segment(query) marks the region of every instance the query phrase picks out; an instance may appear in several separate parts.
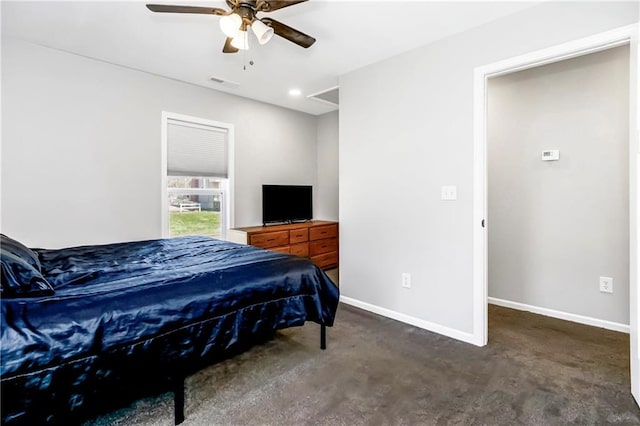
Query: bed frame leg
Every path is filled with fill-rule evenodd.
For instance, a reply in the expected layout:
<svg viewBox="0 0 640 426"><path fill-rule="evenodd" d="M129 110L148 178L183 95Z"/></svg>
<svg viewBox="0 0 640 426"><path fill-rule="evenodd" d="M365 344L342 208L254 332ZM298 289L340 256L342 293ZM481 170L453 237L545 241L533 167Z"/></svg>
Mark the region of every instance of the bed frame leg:
<svg viewBox="0 0 640 426"><path fill-rule="evenodd" d="M185 393L184 378L176 378L174 385L174 403L175 421L175 425L181 424L184 420L184 401Z"/></svg>
<svg viewBox="0 0 640 426"><path fill-rule="evenodd" d="M320 348L323 350L327 349L326 348L326 327L325 325L321 325L320 336Z"/></svg>

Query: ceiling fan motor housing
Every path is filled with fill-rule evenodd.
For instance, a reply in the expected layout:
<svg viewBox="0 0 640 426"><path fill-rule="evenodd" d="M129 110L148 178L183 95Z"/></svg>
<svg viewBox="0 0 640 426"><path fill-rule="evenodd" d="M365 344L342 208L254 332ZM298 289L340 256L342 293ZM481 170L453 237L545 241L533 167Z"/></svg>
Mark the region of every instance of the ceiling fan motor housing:
<svg viewBox="0 0 640 426"><path fill-rule="evenodd" d="M233 12L238 14L243 19L243 24L250 25L255 18L255 7L243 2L238 6L233 9Z"/></svg>

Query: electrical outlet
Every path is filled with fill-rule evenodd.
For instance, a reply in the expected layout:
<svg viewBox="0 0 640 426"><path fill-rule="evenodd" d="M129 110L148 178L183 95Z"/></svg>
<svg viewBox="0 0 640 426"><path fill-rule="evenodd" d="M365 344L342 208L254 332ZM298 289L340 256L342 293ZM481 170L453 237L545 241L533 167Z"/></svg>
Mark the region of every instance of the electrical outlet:
<svg viewBox="0 0 640 426"><path fill-rule="evenodd" d="M600 277L599 286L600 288L600 292L609 293L613 293L613 279L610 277Z"/></svg>
<svg viewBox="0 0 640 426"><path fill-rule="evenodd" d="M447 200L452 201L457 199L457 186L448 185L446 186L442 186L441 189L441 199L443 200Z"/></svg>
<svg viewBox="0 0 640 426"><path fill-rule="evenodd" d="M402 273L402 287L405 288L411 288L411 275L408 273Z"/></svg>

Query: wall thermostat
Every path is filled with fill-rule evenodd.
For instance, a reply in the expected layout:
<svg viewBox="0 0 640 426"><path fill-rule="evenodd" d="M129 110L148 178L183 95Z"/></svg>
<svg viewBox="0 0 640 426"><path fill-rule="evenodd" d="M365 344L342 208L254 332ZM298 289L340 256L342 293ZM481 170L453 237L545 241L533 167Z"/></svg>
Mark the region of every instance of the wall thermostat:
<svg viewBox="0 0 640 426"><path fill-rule="evenodd" d="M541 157L542 161L555 161L559 160L559 150L544 150Z"/></svg>

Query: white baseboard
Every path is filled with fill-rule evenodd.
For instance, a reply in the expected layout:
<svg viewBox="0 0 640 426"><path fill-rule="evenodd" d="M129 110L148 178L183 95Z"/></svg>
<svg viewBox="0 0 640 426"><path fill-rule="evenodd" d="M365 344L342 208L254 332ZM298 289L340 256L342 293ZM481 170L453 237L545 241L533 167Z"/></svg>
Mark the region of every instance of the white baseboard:
<svg viewBox="0 0 640 426"><path fill-rule="evenodd" d="M517 302L514 302L496 298L488 297L488 303L513 309L530 312L546 316L555 318L579 323L625 333L630 333L630 326L623 324L594 318L585 316L558 311L546 308L538 307Z"/></svg>
<svg viewBox="0 0 640 426"><path fill-rule="evenodd" d="M464 332L417 318L388 309L374 305L344 296L340 296L340 301L346 304L386 317L423 329L436 333L471 344L477 345L476 340L473 334Z"/></svg>

